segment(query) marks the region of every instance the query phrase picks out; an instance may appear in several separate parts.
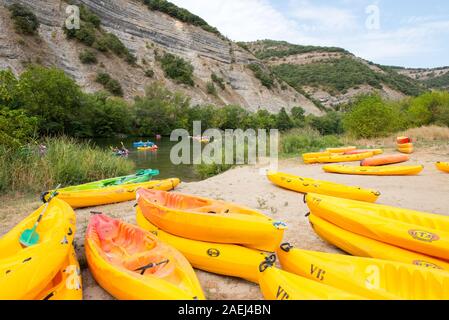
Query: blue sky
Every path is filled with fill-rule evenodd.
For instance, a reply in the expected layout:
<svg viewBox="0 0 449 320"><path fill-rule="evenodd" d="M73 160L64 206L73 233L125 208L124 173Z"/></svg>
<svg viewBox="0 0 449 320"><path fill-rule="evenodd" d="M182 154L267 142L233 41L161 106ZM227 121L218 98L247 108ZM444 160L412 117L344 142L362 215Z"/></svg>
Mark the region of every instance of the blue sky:
<svg viewBox="0 0 449 320"><path fill-rule="evenodd" d="M231 39L238 41L248 41L260 39L284 40L297 44L335 46L342 47L361 57L377 63L410 67L436 67L449 65L449 2L441 0L412 1L400 0L335 0L331 1L313 0L169 0L178 5L188 9L206 20Z"/></svg>

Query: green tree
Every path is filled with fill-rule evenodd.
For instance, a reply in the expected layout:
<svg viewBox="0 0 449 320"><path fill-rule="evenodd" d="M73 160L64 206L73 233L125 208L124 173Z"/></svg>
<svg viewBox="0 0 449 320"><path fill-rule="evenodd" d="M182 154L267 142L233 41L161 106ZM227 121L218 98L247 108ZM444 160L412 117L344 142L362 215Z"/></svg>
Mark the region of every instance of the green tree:
<svg viewBox="0 0 449 320"><path fill-rule="evenodd" d="M297 106L299 107L293 107L291 110L291 117L294 123L295 127L303 127L305 123L305 110L301 107Z"/></svg>
<svg viewBox="0 0 449 320"><path fill-rule="evenodd" d="M344 116L343 123L345 130L350 134L358 138L367 138L383 136L401 129L403 125L403 118L400 112L384 101L377 95L369 95L367 96L362 96L351 106L349 112Z"/></svg>
<svg viewBox="0 0 449 320"><path fill-rule="evenodd" d="M17 148L23 145L32 140L35 136L36 131L37 127L37 118L33 117L29 117L23 110L10 110L5 107L0 105L0 145L9 146L7 147Z"/></svg>
<svg viewBox="0 0 449 320"><path fill-rule="evenodd" d="M39 66L32 66L21 74L17 87L17 93L18 105L25 110L31 116L37 117L39 121L39 132L45 134L60 134L64 133L75 134L72 124L75 120L82 118L83 114L80 103L82 93L78 85L60 69L52 68L46 68Z"/></svg>
<svg viewBox="0 0 449 320"><path fill-rule="evenodd" d="M285 131L290 129L294 127L294 124L292 120L286 111L285 108L282 108L278 114L276 124L278 129L282 131Z"/></svg>

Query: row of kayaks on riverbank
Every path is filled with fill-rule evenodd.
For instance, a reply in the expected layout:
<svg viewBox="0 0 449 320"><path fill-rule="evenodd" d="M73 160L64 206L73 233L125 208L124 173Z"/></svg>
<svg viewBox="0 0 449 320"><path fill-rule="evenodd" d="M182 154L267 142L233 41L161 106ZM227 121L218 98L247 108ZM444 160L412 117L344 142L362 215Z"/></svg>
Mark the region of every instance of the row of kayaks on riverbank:
<svg viewBox="0 0 449 320"><path fill-rule="evenodd" d="M81 275L73 245L76 229L74 208L86 207L135 200L137 226L100 214L93 215L88 225L84 244L89 269L99 285L118 299L205 299L204 294L193 268L228 276L239 277L259 284L266 299L449 299L449 248L449 218L433 214L374 204L380 195L380 191L317 180L276 172L268 172L268 179L280 187L307 194L304 199L310 210L309 221L318 235L343 250L358 257L354 257L301 250L283 243L286 225L256 210L224 201L171 192L180 182L177 178L152 181L158 170L145 170L132 175L56 190L57 196L51 200L49 191L42 198L50 204L36 230L41 237L35 246L24 247L19 240L21 233L33 226L44 207L39 209L0 239L0 299L82 299ZM274 267L277 255L283 270Z"/></svg>
<svg viewBox="0 0 449 320"><path fill-rule="evenodd" d="M190 201L192 196L172 194L176 199L158 200L166 193L140 189L136 217L139 227L99 214L91 217L86 233L85 250L89 269L98 283L113 296L120 299L204 299L203 291L192 267L219 274L240 277L259 284L266 299L449 299L449 255L447 243L449 236L446 231L449 221L446 217L362 202L314 194L307 195L306 200L311 212L309 219L314 229L321 237L349 253L362 256L354 257L295 249L276 238L274 248L283 270L275 268L275 254L257 250L243 240L252 237L253 233L234 235L233 239L220 239L231 243L217 243L212 235L202 231L211 220L203 220L204 226L192 222L196 229L167 232L168 227L153 217L158 214L153 208L164 209L165 214L185 212L190 215L197 214L200 222L205 216L215 218L214 225L232 232L243 222L236 216L245 215L271 221L260 213L256 214L235 212L246 208L220 201L212 204L210 199L198 198L194 205L185 207L182 201ZM1 255L0 297L4 299L81 299L82 293L79 267L73 252L72 244L75 231L75 213L67 204L56 198L51 201L48 213L43 220L39 231L43 238L36 246L25 249L15 245L20 232L33 224L39 210L19 224L0 241ZM217 209L217 213L201 213L212 206ZM220 211L224 205L230 206L230 214ZM172 225L185 225L172 216ZM382 242L374 237L382 235ZM248 227L254 222L249 218Z"/></svg>

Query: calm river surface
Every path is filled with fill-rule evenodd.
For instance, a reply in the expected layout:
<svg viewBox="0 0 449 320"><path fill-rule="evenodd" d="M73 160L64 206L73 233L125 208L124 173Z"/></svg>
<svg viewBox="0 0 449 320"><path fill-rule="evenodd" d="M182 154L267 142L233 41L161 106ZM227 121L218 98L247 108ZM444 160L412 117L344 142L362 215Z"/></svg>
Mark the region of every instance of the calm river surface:
<svg viewBox="0 0 449 320"><path fill-rule="evenodd" d="M135 162L137 169L144 169L151 168L160 170L160 174L157 178L163 179L176 177L186 182L198 181L202 179L195 173L194 165L173 165L170 160L170 154L171 148L178 142L171 142L168 137L164 137L160 140L157 140L153 137L150 138L142 138L143 141L152 141L159 147L158 151L139 151L133 147L133 142L141 140L140 138L117 138L93 139L92 142L98 146L109 150L110 146L121 146L121 141L130 152L129 158Z"/></svg>

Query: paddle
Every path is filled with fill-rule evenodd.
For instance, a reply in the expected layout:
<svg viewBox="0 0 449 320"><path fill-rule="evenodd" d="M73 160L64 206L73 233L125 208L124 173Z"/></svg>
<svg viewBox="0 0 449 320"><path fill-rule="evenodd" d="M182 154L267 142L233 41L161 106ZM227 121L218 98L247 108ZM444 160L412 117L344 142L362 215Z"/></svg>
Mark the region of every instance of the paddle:
<svg viewBox="0 0 449 320"><path fill-rule="evenodd" d="M38 243L39 241L39 235L36 231L37 227L39 224L42 218L48 207L51 200L57 195L57 190L61 187L60 183L51 194L45 205L44 209L43 209L34 225L32 229L26 229L21 235L19 240L22 245L26 247L32 246Z"/></svg>

